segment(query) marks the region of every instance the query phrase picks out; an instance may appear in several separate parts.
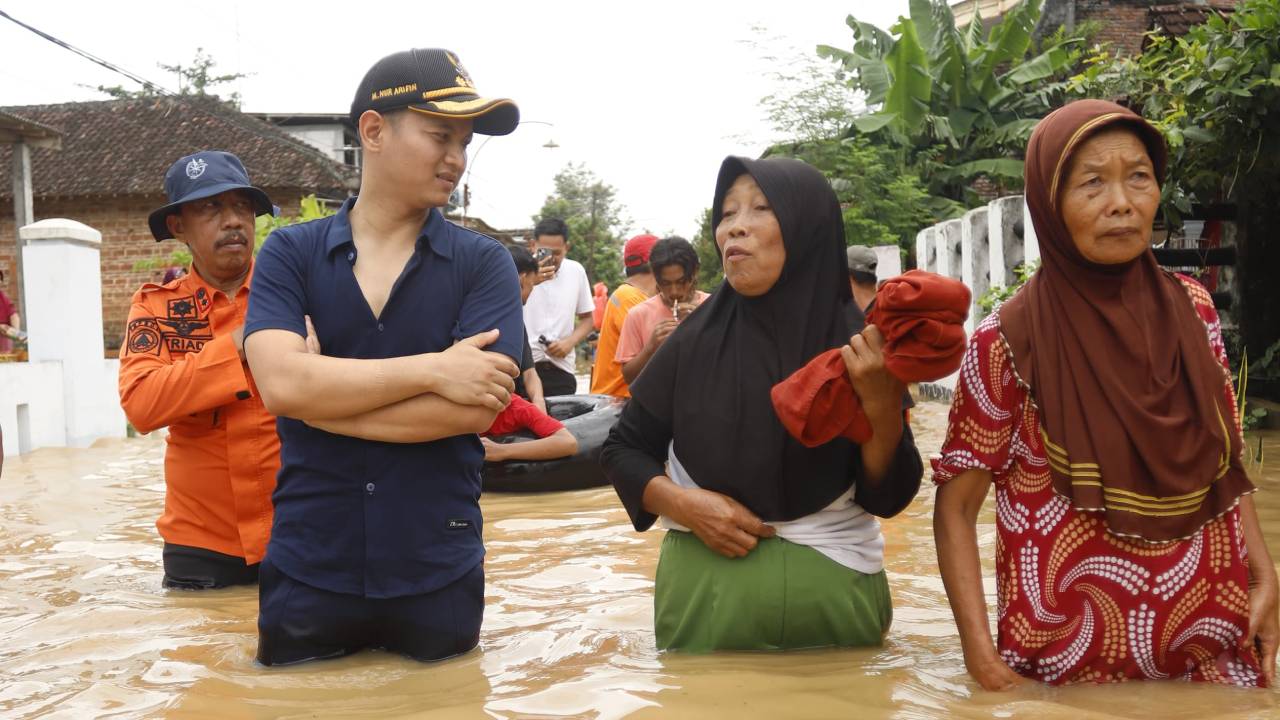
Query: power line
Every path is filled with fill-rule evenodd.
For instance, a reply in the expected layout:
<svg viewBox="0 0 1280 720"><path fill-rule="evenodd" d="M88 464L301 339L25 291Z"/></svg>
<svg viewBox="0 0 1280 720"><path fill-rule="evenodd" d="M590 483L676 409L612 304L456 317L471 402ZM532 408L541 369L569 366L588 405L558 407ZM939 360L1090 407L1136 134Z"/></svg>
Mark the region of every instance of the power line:
<svg viewBox="0 0 1280 720"><path fill-rule="evenodd" d="M182 100L187 99L196 100L199 96L192 98L168 90L159 85L93 54L78 48L49 34L16 19L1 9L0 16L59 46L114 72L119 74L141 85L148 91L164 97ZM207 116L221 123L250 133L269 142L296 150L310 151L330 160L326 155L278 128L279 134L264 134L241 114L237 107L234 116L214 107L202 107ZM345 180L336 173L329 174L341 183ZM217 96L210 96L217 101Z"/></svg>
<svg viewBox="0 0 1280 720"><path fill-rule="evenodd" d="M18 20L0 9L0 16L29 31L53 43L105 68L117 73L141 85L150 92L166 96L173 96L172 92L136 74L122 68L106 60L74 46L34 27Z"/></svg>

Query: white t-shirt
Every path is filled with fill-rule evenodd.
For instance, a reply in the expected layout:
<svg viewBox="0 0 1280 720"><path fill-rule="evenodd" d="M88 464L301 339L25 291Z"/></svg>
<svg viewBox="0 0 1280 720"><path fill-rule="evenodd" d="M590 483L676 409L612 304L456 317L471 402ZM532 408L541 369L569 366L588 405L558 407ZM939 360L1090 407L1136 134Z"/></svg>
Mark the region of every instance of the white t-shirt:
<svg viewBox="0 0 1280 720"><path fill-rule="evenodd" d="M542 335L549 341L555 341L569 336L576 325L578 315L591 312L594 308L588 278L584 267L575 261L565 257L555 277L536 286L524 306L524 319L530 345L535 363L546 360L569 373L574 373L576 350L572 350L563 358L556 358L547 354L544 347L537 339Z"/></svg>

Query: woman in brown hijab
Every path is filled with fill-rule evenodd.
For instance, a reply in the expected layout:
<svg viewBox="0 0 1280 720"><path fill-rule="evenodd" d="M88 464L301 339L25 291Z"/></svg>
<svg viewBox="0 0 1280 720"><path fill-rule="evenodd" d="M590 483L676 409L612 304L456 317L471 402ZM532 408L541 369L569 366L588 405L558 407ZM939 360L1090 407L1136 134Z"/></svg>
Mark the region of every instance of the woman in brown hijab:
<svg viewBox="0 0 1280 720"><path fill-rule="evenodd" d="M985 320L974 334L959 375L945 445L933 464L938 488L934 523L940 566L970 674L987 690L1009 687L1028 677L1053 684L1175 678L1248 686L1266 686L1273 680L1279 626L1275 567L1265 547L1250 495L1254 490L1240 463L1241 439L1217 316L1208 295L1195 281L1160 270L1148 245L1167 159L1161 134L1141 117L1113 103L1088 99L1062 107L1038 123L1027 149L1026 196L1042 254L1042 267L1021 291ZM990 638L975 529L977 514L992 484L996 487L997 641Z"/></svg>

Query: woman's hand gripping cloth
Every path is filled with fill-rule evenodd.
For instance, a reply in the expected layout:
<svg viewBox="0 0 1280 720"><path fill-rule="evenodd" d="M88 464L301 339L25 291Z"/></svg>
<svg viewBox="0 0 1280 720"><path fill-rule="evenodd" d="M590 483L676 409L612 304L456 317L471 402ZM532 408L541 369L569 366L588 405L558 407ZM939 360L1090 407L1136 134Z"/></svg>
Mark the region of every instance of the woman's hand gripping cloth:
<svg viewBox="0 0 1280 720"><path fill-rule="evenodd" d="M963 324L968 315L971 293L961 282L930 272L914 270L883 282L868 313L867 322L876 326L885 338L884 352L886 369L904 383L932 381L946 376L958 370L965 349L966 337ZM807 447L817 447L840 435L860 444L871 439L872 429L853 388L838 347L822 353L771 389L771 400L779 419L790 434Z"/></svg>

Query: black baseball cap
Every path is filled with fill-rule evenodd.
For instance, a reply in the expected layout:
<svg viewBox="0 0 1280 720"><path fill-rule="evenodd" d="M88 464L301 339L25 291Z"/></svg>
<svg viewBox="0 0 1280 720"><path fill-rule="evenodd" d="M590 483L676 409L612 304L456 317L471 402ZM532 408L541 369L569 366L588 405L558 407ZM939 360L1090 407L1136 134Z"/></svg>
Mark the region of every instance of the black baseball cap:
<svg viewBox="0 0 1280 720"><path fill-rule="evenodd" d="M417 48L388 55L375 63L366 74L360 84L350 110L350 121L353 127L357 125L360 117L367 109L382 112L407 108L430 115L449 118L472 119L474 132L486 135L507 135L515 129L519 121L519 110L512 100L501 98L484 98L479 95L469 75L455 54L447 50L435 48Z"/></svg>
<svg viewBox="0 0 1280 720"><path fill-rule="evenodd" d="M165 176L164 187L169 203L151 213L149 217L149 226L155 239L159 241L173 237L166 224L166 217L179 211L183 204L217 195L232 190L243 190L249 195L254 205L255 215L276 214L276 210L265 191L251 185L247 172L238 157L228 152L213 150L205 150L180 158L171 165Z"/></svg>

